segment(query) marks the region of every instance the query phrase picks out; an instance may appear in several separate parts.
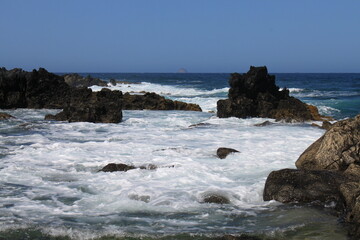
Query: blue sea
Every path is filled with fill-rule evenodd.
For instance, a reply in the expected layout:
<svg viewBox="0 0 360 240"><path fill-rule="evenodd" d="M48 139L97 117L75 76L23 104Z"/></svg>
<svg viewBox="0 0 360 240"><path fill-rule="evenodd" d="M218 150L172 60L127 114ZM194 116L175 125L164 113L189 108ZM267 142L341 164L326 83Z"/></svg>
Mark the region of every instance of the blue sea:
<svg viewBox="0 0 360 240"><path fill-rule="evenodd" d="M220 119L216 117L216 101L227 98L229 73L198 74L142 73L89 73L106 81L113 79L123 82L107 88L138 94L144 91L158 93L170 99L199 104L204 112L168 111L123 111L123 122L116 124L73 123L44 121L45 114L61 111L46 109L23 109L1 110L17 118L0 122L0 239L208 239L228 234L237 235L246 234L267 239L347 239L347 227L337 216L333 205L315 206L296 204L285 205L274 201L263 202L262 195L266 178L271 171L286 168L295 168L295 161L306 148L323 134L325 130L312 126L313 122L297 123L276 123L274 119L254 118L241 119L233 118ZM336 121L360 114L360 74L325 74L275 73L277 86L289 88L291 95L318 107L321 114L333 117ZM106 173L97 171L111 162L139 166L154 164L159 168L153 170L136 169L125 172ZM217 204L203 203L204 198L212 193L229 198L230 204ZM216 150L220 147L229 147L241 151L222 159L216 158ZM276 124L265 127L253 126L267 120ZM102 90L100 86L91 86L94 91Z"/></svg>

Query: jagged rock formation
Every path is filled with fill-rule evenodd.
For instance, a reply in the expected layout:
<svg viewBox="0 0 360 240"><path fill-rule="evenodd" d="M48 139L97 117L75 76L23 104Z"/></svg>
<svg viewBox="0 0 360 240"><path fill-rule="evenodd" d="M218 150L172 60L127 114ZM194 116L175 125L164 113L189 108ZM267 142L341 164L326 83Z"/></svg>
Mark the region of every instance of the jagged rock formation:
<svg viewBox="0 0 360 240"><path fill-rule="evenodd" d="M63 75L65 81L69 86L74 87L78 87L76 88L83 87L89 87L94 85L103 86L107 86L107 84L106 82L101 80L98 78L94 78L89 75L85 77L81 76L80 75L76 73L71 73L73 74L69 74Z"/></svg>
<svg viewBox="0 0 360 240"><path fill-rule="evenodd" d="M62 112L55 115L46 115L45 119L48 120L66 121L73 122L82 122L107 123L119 123L122 119L122 92L118 91L112 91L105 88L98 92L92 92L91 89L85 88L79 89L73 89L69 100Z"/></svg>
<svg viewBox="0 0 360 240"><path fill-rule="evenodd" d="M294 169L286 169L270 173L265 185L264 196L264 200L269 200L274 199L281 202L316 202L325 203L331 201L335 202L339 210L345 213L345 221L353 223L353 227L349 233L360 238L360 114L354 118L340 121L332 125L330 129L320 138L309 147L299 158L296 163L298 170Z"/></svg>
<svg viewBox="0 0 360 240"><path fill-rule="evenodd" d="M219 100L217 104L217 114L219 118L234 117L242 118L251 117L260 117L273 118L278 120L295 121L318 120L322 120L322 116L319 115L316 107L308 105L293 97L289 96L289 91L286 89L279 91L279 89L275 84L275 75L269 75L266 67L255 67L251 66L249 71L245 74L233 73L229 81L230 88L227 100Z"/></svg>
<svg viewBox="0 0 360 240"><path fill-rule="evenodd" d="M62 108L66 105L66 100L70 95L70 87L65 83L63 78L57 75L48 72L42 68L29 72L24 71L21 69L13 69L8 71L4 68L0 68L0 108L6 109L13 108L48 108L52 109L57 108Z"/></svg>
<svg viewBox="0 0 360 240"><path fill-rule="evenodd" d="M296 168L313 170L314 169L341 170L345 170L351 163L360 164L360 115L352 119L340 121L332 125L330 129L320 138L305 150L305 151L296 162Z"/></svg>
<svg viewBox="0 0 360 240"><path fill-rule="evenodd" d="M159 95L155 93L150 93L148 92L142 95L132 95L126 92L123 96L123 109L126 110L145 110L143 109L150 110L174 110L197 111L202 111L199 105L177 101L173 101Z"/></svg>

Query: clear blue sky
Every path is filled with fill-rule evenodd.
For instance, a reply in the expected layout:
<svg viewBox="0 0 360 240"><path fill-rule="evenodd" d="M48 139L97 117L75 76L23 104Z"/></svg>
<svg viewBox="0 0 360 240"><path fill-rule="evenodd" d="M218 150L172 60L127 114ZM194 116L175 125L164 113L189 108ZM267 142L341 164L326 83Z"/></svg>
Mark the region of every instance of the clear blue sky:
<svg viewBox="0 0 360 240"><path fill-rule="evenodd" d="M360 72L360 0L303 0L299 1L285 0L96 0L0 0L0 65L9 68L19 67L28 70L42 66L53 72L175 72L180 68L185 68L190 72L242 72L247 70L250 65L267 65L270 72Z"/></svg>

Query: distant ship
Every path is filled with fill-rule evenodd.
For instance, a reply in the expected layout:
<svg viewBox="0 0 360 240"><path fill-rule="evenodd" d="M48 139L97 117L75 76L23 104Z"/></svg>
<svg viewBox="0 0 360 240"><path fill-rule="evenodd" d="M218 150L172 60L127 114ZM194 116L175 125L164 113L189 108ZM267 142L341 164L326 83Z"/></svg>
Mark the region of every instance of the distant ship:
<svg viewBox="0 0 360 240"><path fill-rule="evenodd" d="M188 72L185 68L181 68L176 72L179 73L187 73Z"/></svg>

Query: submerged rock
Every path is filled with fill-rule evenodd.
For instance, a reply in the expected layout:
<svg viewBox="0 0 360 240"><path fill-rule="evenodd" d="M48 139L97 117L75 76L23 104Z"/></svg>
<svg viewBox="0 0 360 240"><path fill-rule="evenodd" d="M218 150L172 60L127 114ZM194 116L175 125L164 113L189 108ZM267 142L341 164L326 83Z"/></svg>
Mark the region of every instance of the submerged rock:
<svg viewBox="0 0 360 240"><path fill-rule="evenodd" d="M240 118L253 117L273 118L277 120L284 120L288 122L296 121L317 120L323 120L322 116L319 115L316 107L308 105L293 97L289 96L289 91L286 89L280 90L275 84L275 75L269 75L266 67L255 67L251 66L249 71L245 74L233 73L229 81L230 87L228 96L229 98L225 100L219 100L217 104L217 114L219 118L236 117Z"/></svg>
<svg viewBox="0 0 360 240"><path fill-rule="evenodd" d="M302 169L310 169L308 170L316 169L339 170L345 170L350 164L355 163L360 164L360 114L354 118L340 121L332 125L332 127L320 138L305 150L296 162L296 167Z"/></svg>
<svg viewBox="0 0 360 240"><path fill-rule="evenodd" d="M262 127L267 126L275 124L269 121L266 121L258 124L254 124L254 126L258 127Z"/></svg>
<svg viewBox="0 0 360 240"><path fill-rule="evenodd" d="M16 118L15 117L9 114L2 112L0 112L0 120L7 120L12 118Z"/></svg>
<svg viewBox="0 0 360 240"><path fill-rule="evenodd" d="M126 92L123 96L123 109L126 110L145 110L143 109L150 110L174 110L197 111L202 111L199 105L177 101L173 101L154 93L145 92L147 93L140 95L132 95Z"/></svg>
<svg viewBox="0 0 360 240"><path fill-rule="evenodd" d="M217 155L220 159L224 159L231 153L239 152L240 151L231 148L227 148L221 147L222 148L218 148L217 151Z"/></svg>
<svg viewBox="0 0 360 240"><path fill-rule="evenodd" d="M122 163L117 164L115 163L111 163L109 164L108 164L100 170L98 171L108 172L123 171L125 172L129 170L135 169L137 168L131 165L127 165Z"/></svg>
<svg viewBox="0 0 360 240"><path fill-rule="evenodd" d="M216 193L205 193L202 200L203 203L207 203L224 204L230 204L230 200L226 197Z"/></svg>

